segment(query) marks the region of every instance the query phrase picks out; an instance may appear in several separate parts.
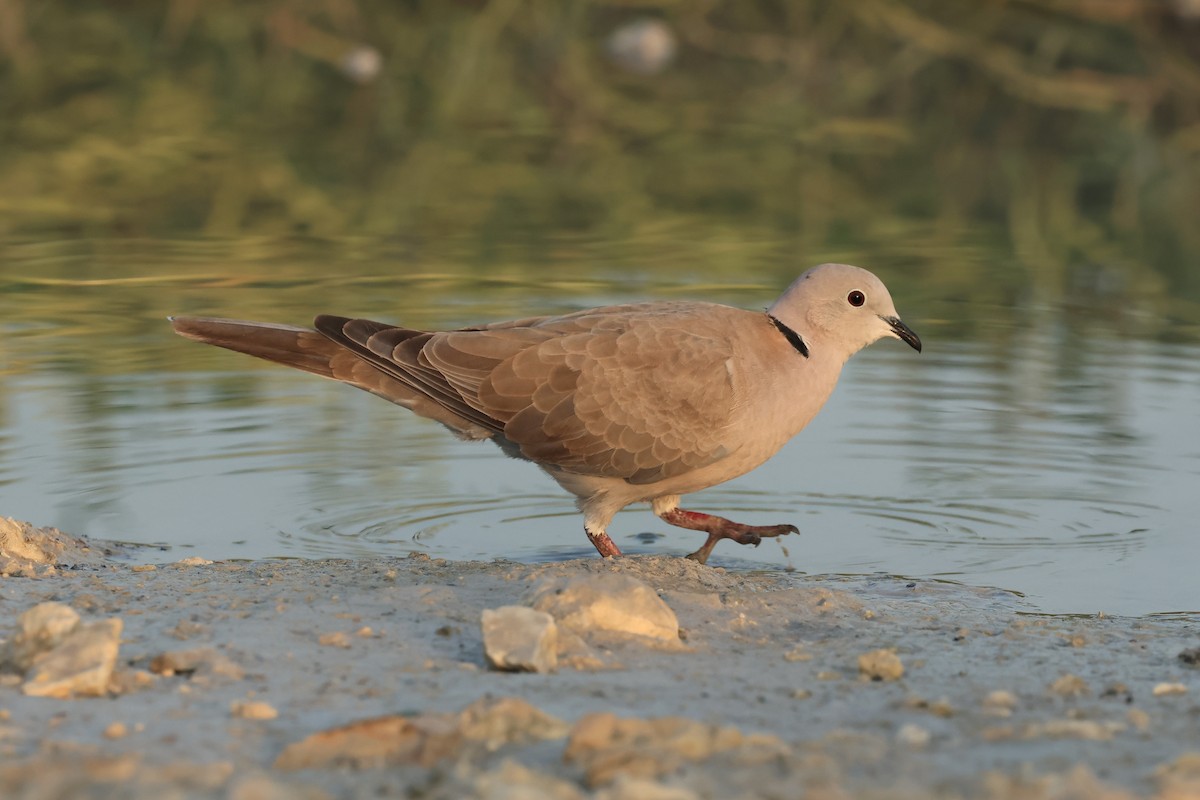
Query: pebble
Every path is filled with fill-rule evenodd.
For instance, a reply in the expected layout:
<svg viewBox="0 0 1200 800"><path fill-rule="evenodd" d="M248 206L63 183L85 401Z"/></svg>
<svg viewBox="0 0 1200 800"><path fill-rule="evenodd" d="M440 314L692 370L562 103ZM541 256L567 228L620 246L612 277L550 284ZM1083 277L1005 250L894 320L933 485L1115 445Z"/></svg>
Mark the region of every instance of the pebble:
<svg viewBox="0 0 1200 800"><path fill-rule="evenodd" d="M1079 697L1090 693L1090 688L1086 681L1077 675L1068 673L1061 676L1049 685L1048 690L1050 692L1065 697Z"/></svg>
<svg viewBox="0 0 1200 800"><path fill-rule="evenodd" d="M179 650L167 651L153 658L150 663L149 668L152 673L167 676L172 676L177 674L192 675L205 678L212 677L222 677L240 681L244 676L244 670L236 663L212 646Z"/></svg>
<svg viewBox="0 0 1200 800"><path fill-rule="evenodd" d="M1133 728L1140 732L1144 732L1148 731L1150 724L1150 718L1149 714L1142 710L1137 708L1130 708L1126 714L1126 719Z"/></svg>
<svg viewBox="0 0 1200 800"><path fill-rule="evenodd" d="M598 712L584 715L572 728L563 756L566 762L582 765L588 786L594 788L612 783L621 776L638 779L647 779L677 772L690 762L704 762L719 754L738 765L760 765L788 754L791 749L778 737L767 734L743 734L736 728L724 727L680 717L649 718L620 718L609 712Z"/></svg>
<svg viewBox="0 0 1200 800"><path fill-rule="evenodd" d="M504 671L523 671L544 673L555 670L557 666L557 629L554 617L547 613L523 606L506 606L495 609L485 609L480 617L486 661L492 669Z"/></svg>
<svg viewBox="0 0 1200 800"><path fill-rule="evenodd" d="M564 738L569 728L562 721L541 711L522 699L509 697L494 699L484 697L455 714L428 713L415 716L397 715L369 718L315 733L284 748L275 763L276 768L291 770L338 766L377 767L389 764L416 764L427 767L445 759L461 755L465 745L493 752L504 746Z"/></svg>
<svg viewBox="0 0 1200 800"><path fill-rule="evenodd" d="M192 556L181 559L173 563L177 567L186 567L210 565L214 563L212 560L210 560L195 556Z"/></svg>
<svg viewBox="0 0 1200 800"><path fill-rule="evenodd" d="M148 564L146 565L136 565L131 567L131 571L140 573L143 572L150 572L158 570L156 566Z"/></svg>
<svg viewBox="0 0 1200 800"><path fill-rule="evenodd" d="M128 728L123 722L115 721L106 726L103 732L103 736L109 740L124 738L128 733Z"/></svg>
<svg viewBox="0 0 1200 800"><path fill-rule="evenodd" d="M985 697L982 703L983 710L992 716L1007 717L1011 715L1017 704L1017 699L1014 694L1006 690L993 690Z"/></svg>
<svg viewBox="0 0 1200 800"><path fill-rule="evenodd" d="M1154 686L1152 693L1156 697L1160 696L1179 695L1184 694L1188 692L1188 687L1182 683L1174 682L1161 682Z"/></svg>
<svg viewBox="0 0 1200 800"><path fill-rule="evenodd" d="M351 644L350 640L346 633L339 631L335 631L319 635L318 643L323 646L327 646L343 648L350 648Z"/></svg>
<svg viewBox="0 0 1200 800"><path fill-rule="evenodd" d="M900 727L896 735L896 739L898 743L914 748L922 748L928 745L932 737L931 732L921 726L911 723L906 723Z"/></svg>
<svg viewBox="0 0 1200 800"><path fill-rule="evenodd" d="M904 668L900 658L893 649L879 649L858 655L858 670L861 675L873 681L891 681L899 679L904 673Z"/></svg>
<svg viewBox="0 0 1200 800"><path fill-rule="evenodd" d="M231 716L254 720L270 720L278 717L278 711L269 703L262 701L235 701L230 705Z"/></svg>
<svg viewBox="0 0 1200 800"><path fill-rule="evenodd" d="M560 626L570 629L583 636L596 631L643 637L670 644L679 644L679 627L676 615L648 584L631 576L614 573L603 573L565 580L551 579L544 581L534 588L531 606L535 609L551 614Z"/></svg>

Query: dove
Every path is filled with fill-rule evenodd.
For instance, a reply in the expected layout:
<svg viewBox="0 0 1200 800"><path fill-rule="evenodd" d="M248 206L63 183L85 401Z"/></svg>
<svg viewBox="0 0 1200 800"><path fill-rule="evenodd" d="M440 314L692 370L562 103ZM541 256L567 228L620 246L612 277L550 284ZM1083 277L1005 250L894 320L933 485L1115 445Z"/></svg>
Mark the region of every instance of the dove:
<svg viewBox="0 0 1200 800"><path fill-rule="evenodd" d="M822 264L800 275L764 313L714 303L676 300L617 305L442 331L422 331L370 320L317 315L313 330L289 325L199 317L170 317L175 331L185 337L292 367L363 389L439 423L464 440L492 440L509 456L535 463L577 499L587 537L604 558L622 554L607 532L615 513L632 504L649 502L654 513L667 524L706 533L706 541L688 557L703 564L721 539L757 546L763 538L799 532L793 524L749 525L680 507L681 497L738 477L761 465L810 422L829 398L848 358L880 338L894 337L921 351L921 340L899 317L886 286L872 272L847 264Z"/></svg>

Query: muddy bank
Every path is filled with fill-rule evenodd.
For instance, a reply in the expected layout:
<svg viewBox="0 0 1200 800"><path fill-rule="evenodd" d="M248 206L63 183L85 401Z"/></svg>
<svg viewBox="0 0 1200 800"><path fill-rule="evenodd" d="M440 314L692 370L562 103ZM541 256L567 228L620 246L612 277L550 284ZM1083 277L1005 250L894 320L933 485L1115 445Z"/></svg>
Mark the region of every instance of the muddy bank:
<svg viewBox="0 0 1200 800"><path fill-rule="evenodd" d="M95 557L106 549L85 542L76 561L69 542L47 556L48 570L24 552L27 565L0 578L0 794L6 798L163 796L252 798L393 796L513 798L948 797L1200 797L1200 674L1188 652L1200 643L1195 619L1054 618L1029 615L1010 595L934 582L738 574L673 558L588 559L548 565L432 561L427 558L129 565ZM492 613L484 641L483 611L515 606L530 610Z"/></svg>

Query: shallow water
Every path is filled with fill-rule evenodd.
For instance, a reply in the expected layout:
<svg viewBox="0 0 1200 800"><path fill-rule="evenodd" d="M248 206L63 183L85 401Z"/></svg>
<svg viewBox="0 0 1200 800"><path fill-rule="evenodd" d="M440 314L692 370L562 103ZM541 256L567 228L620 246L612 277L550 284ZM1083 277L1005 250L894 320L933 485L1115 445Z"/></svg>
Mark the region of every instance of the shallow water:
<svg viewBox="0 0 1200 800"><path fill-rule="evenodd" d="M0 513L78 533L169 548L140 554L147 559L371 556L417 550L445 558L561 559L592 554L571 499L532 465L507 460L493 445L458 442L439 428L362 392L174 337L163 317L170 312L209 313L303 323L316 312L350 313L427 326L450 326L629 299L690 296L754 308L768 304L787 278L737 282L689 270L643 271L621 263L601 274L583 257L542 274L500 269L484 273L450 262L444 269L419 271L383 257L367 259L334 274L317 259L226 267L200 243L112 255L18 252L2 272L12 311L6 316L0 399ZM852 359L829 406L767 466L689 499L688 506L753 523L795 522L803 533L753 549L723 543L713 564L794 569L803 573L896 574L994 586L1024 594L1033 609L1054 613L1162 614L1200 610L1194 578L1200 510L1200 429L1196 424L1200 356L1190 316L1152 326L1103 299L1069 308L1030 301L1007 307L940 300L936 288L876 257L868 261L893 287L901 312L926 342L921 356L895 341L881 342ZM620 513L610 532L626 552L685 553L697 547L700 535L666 526L641 506ZM55 278L55 269L78 273L81 257L91 267L88 280Z"/></svg>

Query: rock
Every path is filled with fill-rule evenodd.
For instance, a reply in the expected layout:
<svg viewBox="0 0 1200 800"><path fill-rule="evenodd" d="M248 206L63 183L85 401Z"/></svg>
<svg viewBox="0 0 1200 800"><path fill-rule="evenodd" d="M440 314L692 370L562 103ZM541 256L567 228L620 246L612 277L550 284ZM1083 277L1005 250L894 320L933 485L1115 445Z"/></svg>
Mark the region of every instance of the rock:
<svg viewBox="0 0 1200 800"><path fill-rule="evenodd" d="M261 701L235 701L230 705L231 716L254 720L270 720L278 717L278 711L268 703Z"/></svg>
<svg viewBox="0 0 1200 800"><path fill-rule="evenodd" d="M911 723L905 723L898 731L896 735L897 742L912 748L917 749L925 747L930 741L932 737L930 732L926 729L918 725Z"/></svg>
<svg viewBox="0 0 1200 800"><path fill-rule="evenodd" d="M1178 695L1188 693L1188 687L1182 683L1174 682L1162 682L1157 684L1153 687L1152 694L1157 697L1161 696Z"/></svg>
<svg viewBox="0 0 1200 800"><path fill-rule="evenodd" d="M1049 692L1065 697L1079 697L1090 693L1090 688L1084 679L1078 676L1069 673L1063 675L1054 681L1048 688Z"/></svg>
<svg viewBox="0 0 1200 800"><path fill-rule="evenodd" d="M173 563L178 568L211 565L213 561L196 556L190 556Z"/></svg>
<svg viewBox="0 0 1200 800"><path fill-rule="evenodd" d="M231 784L225 797L229 800L325 800L331 796L315 786L286 784L266 774L255 773L236 778Z"/></svg>
<svg viewBox="0 0 1200 800"><path fill-rule="evenodd" d="M1022 731L1022 737L1027 739L1040 738L1066 738L1099 741L1110 740L1114 734L1125 729L1125 725L1121 722L1074 719L1058 719L1028 724Z"/></svg>
<svg viewBox="0 0 1200 800"><path fill-rule="evenodd" d="M1200 648L1191 648L1180 652L1178 655L1179 660L1186 665L1196 667L1200 667Z"/></svg>
<svg viewBox="0 0 1200 800"><path fill-rule="evenodd" d="M669 644L679 645L679 625L675 614L649 585L633 577L616 573L603 573L570 579L547 579L534 588L532 608L552 614L559 625L584 636L597 631L644 637Z"/></svg>
<svg viewBox="0 0 1200 800"><path fill-rule="evenodd" d="M203 678L218 677L240 680L244 677L244 670L236 663L213 647L196 648L167 651L153 658L149 667L151 672L164 676L183 675Z"/></svg>
<svg viewBox="0 0 1200 800"><path fill-rule="evenodd" d="M506 606L496 609L485 609L480 616L486 660L491 668L504 671L551 672L557 667L557 629L554 619L550 614L522 606Z"/></svg>
<svg viewBox="0 0 1200 800"><path fill-rule="evenodd" d="M80 620L79 614L67 605L54 602L45 602L37 605L23 612L18 619L19 630L0 650L0 670L24 674L30 667L37 656L60 645L64 639L78 627Z"/></svg>
<svg viewBox="0 0 1200 800"><path fill-rule="evenodd" d="M542 712L519 698L485 699L470 705L457 714L424 714L417 716L394 715L358 721L316 733L285 748L274 765L280 769L301 769L337 766L363 768L406 763L428 766L464 752L466 745L489 751L507 745L564 737L567 731L565 723Z"/></svg>
<svg viewBox="0 0 1200 800"><path fill-rule="evenodd" d="M128 727L122 722L116 721L107 725L102 734L105 738L112 740L123 738L128 734Z"/></svg>
<svg viewBox="0 0 1200 800"><path fill-rule="evenodd" d="M860 655L858 659L858 668L860 675L874 681L891 681L899 679L904 673L904 668L900 658L892 648L871 651Z"/></svg>
<svg viewBox="0 0 1200 800"><path fill-rule="evenodd" d="M745 735L735 728L718 726L678 717L668 717L652 719L620 718L609 712L587 714L572 728L563 758L568 762L577 763L583 767L587 784L596 787L611 783L621 776L648 779L675 772L689 762L705 761L719 756L739 765L759 765L787 754L790 749L776 736L761 734Z"/></svg>
<svg viewBox="0 0 1200 800"><path fill-rule="evenodd" d="M339 631L321 634L318 639L318 643L323 646L337 647L342 648L350 648L351 644L350 640L346 633Z"/></svg>
<svg viewBox="0 0 1200 800"><path fill-rule="evenodd" d="M149 688L157 681L158 677L144 670L116 668L109 680L108 693L115 695L123 695Z"/></svg>
<svg viewBox="0 0 1200 800"><path fill-rule="evenodd" d="M116 663L123 622L118 618L80 624L55 647L37 656L27 673L22 689L26 695L64 699L76 696L98 696L106 694L110 678Z"/></svg>
<svg viewBox="0 0 1200 800"><path fill-rule="evenodd" d="M445 797L455 800L465 797L479 798L483 800L586 800L585 794L571 782L549 775L537 772L506 758L498 768L476 775L468 791L460 787Z"/></svg>
<svg viewBox="0 0 1200 800"><path fill-rule="evenodd" d="M683 786L669 786L653 781L621 775L608 787L595 793L595 800L700 800L701 796L691 789Z"/></svg>
<svg viewBox="0 0 1200 800"><path fill-rule="evenodd" d="M1011 715L1017 704L1017 697L1007 690L994 690L985 697L982 703L984 711L992 716L1007 717Z"/></svg>
<svg viewBox="0 0 1200 800"><path fill-rule="evenodd" d="M466 706L457 716L456 725L467 740L480 743L488 752L510 744L525 744L537 741L560 739L568 735L569 726L561 720L543 712L523 699L512 697L504 697L495 699L485 698Z"/></svg>
<svg viewBox="0 0 1200 800"><path fill-rule="evenodd" d="M1164 800L1186 800L1200 796L1200 750L1182 753L1172 762L1160 764L1154 771L1154 777L1159 789L1158 797Z"/></svg>
<svg viewBox="0 0 1200 800"><path fill-rule="evenodd" d="M86 541L50 527L37 528L29 523L5 517L0 517L0 576L41 577L56 574L55 565L62 563L102 563L103 555L93 550Z"/></svg>
<svg viewBox="0 0 1200 800"><path fill-rule="evenodd" d="M630 72L642 75L654 75L666 69L673 60L677 49L676 37L672 29L661 19L645 17L626 24L613 31L608 37L607 48L610 59L618 66Z"/></svg>

